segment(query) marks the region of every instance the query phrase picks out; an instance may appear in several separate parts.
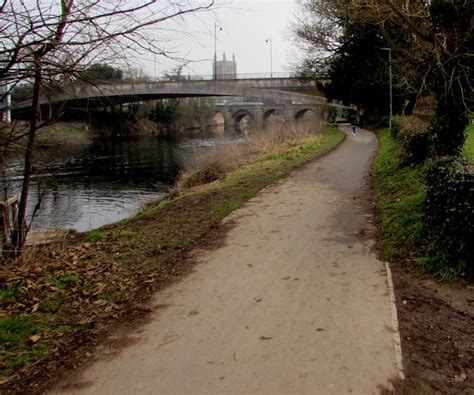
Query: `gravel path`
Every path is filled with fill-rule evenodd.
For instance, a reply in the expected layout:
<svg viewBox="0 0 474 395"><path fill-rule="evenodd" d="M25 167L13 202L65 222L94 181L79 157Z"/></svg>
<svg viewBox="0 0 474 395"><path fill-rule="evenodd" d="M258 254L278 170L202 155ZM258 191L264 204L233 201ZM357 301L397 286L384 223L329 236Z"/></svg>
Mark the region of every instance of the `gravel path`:
<svg viewBox="0 0 474 395"><path fill-rule="evenodd" d="M129 336L131 343L118 355L100 358L57 390L62 393L101 394L330 394L374 394L390 387L390 381L400 376L394 339L396 335L385 264L377 259L374 246L372 218L366 209L367 175L377 142L374 134L362 130L354 138L345 128L348 138L337 150L293 173L290 177L267 188L226 220L233 224L224 246L195 252L199 263L193 272L156 296L153 316L149 323Z"/></svg>

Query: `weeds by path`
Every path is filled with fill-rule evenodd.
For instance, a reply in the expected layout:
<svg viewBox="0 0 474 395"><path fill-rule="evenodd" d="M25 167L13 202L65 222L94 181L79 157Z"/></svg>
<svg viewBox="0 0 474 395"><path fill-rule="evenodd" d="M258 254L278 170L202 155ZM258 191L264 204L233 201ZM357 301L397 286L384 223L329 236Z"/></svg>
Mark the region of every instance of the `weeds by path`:
<svg viewBox="0 0 474 395"><path fill-rule="evenodd" d="M425 250L425 228L422 220L423 214L423 205L425 197L425 186L426 168L422 165L406 167L401 167L397 154L398 144L386 128L378 132L380 147L373 169L373 183L380 224L382 246L387 259L392 262L397 261L406 261L424 256Z"/></svg>
<svg viewBox="0 0 474 395"><path fill-rule="evenodd" d="M92 232L62 249L57 248L40 250L17 261L5 263L0 272L2 309L0 319L0 363L3 379L1 389L25 392L37 391L50 376L54 376L60 368L72 368L85 348L104 338L113 324L130 321L145 314L143 305L157 288L168 283L178 274L186 270L181 258L207 234L218 226L221 219L276 180L287 175L295 168L330 150L343 140L344 134L329 126L323 133L309 135L297 141L287 142L286 148L259 157L212 183L192 189L178 197L152 206L131 219Z"/></svg>

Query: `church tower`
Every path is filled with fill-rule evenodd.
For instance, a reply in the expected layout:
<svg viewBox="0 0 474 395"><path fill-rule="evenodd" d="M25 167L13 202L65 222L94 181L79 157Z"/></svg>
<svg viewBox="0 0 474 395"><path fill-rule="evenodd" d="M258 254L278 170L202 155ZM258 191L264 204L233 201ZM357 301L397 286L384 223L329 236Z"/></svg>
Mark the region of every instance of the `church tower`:
<svg viewBox="0 0 474 395"><path fill-rule="evenodd" d="M237 66L236 62L235 53L233 54L232 59L228 61L224 51L222 61L215 60L213 64L213 79L219 80L228 79L237 79Z"/></svg>

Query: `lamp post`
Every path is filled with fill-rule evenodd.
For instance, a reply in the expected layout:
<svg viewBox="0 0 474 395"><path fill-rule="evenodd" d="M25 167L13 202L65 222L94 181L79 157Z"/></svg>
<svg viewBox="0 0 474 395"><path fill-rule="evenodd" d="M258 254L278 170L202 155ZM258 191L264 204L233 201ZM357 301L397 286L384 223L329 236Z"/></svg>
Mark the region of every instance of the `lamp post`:
<svg viewBox="0 0 474 395"><path fill-rule="evenodd" d="M215 49L214 56L214 80L217 80L217 30L222 31L222 27L218 26L216 22L215 21L214 38Z"/></svg>
<svg viewBox="0 0 474 395"><path fill-rule="evenodd" d="M272 57L272 38L269 38L265 40L265 42L270 44L270 64L271 74L271 78L273 78L273 74Z"/></svg>
<svg viewBox="0 0 474 395"><path fill-rule="evenodd" d="M392 126L393 108L393 104L392 83L392 52L391 48L381 48L381 50L388 51L389 57L389 88L390 104L390 108L389 125L390 133L392 130Z"/></svg>

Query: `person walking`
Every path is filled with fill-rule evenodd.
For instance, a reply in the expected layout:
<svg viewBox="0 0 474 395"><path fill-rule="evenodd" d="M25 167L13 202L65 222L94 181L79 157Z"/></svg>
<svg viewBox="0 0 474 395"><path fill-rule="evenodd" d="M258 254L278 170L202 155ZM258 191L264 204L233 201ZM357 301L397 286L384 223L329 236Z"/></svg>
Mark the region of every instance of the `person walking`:
<svg viewBox="0 0 474 395"><path fill-rule="evenodd" d="M355 136L356 134L357 129L356 128L356 115L353 113L352 113L349 118L351 125L351 130L352 136Z"/></svg>

